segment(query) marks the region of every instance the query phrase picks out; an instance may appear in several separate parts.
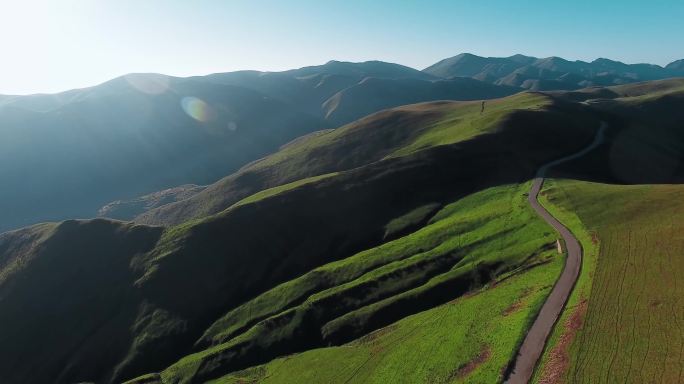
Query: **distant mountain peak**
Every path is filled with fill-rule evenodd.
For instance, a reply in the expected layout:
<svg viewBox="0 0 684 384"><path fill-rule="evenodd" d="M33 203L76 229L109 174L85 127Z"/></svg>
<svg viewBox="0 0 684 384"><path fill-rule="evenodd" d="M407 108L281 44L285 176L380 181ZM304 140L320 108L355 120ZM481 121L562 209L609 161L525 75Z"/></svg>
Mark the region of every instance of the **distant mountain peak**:
<svg viewBox="0 0 684 384"><path fill-rule="evenodd" d="M506 59L519 63L523 63L528 64L538 60L536 57L528 56L521 54L516 54L506 58Z"/></svg>
<svg viewBox="0 0 684 384"><path fill-rule="evenodd" d="M539 59L540 62L561 63L571 63L571 61L565 59L557 56L551 56L549 57Z"/></svg>
<svg viewBox="0 0 684 384"><path fill-rule="evenodd" d="M684 74L684 60L677 61L669 64L666 72L663 67L651 64L628 64L602 57L590 62L579 60L570 60L557 56L539 58L518 54L507 57L481 57L466 52L461 54L442 60L423 70L432 75L444 78L461 77L470 77L498 85L502 84L530 89L535 86L540 90L565 89L574 89L583 88L589 85L596 85L607 86L642 81L661 79Z"/></svg>
<svg viewBox="0 0 684 384"><path fill-rule="evenodd" d="M598 58L593 61L592 60L592 64L618 64L623 65L625 64L619 61L613 60L606 58L601 58L603 57L599 58Z"/></svg>
<svg viewBox="0 0 684 384"><path fill-rule="evenodd" d="M672 62L668 64L665 68L672 70L675 70L684 71L684 59L680 59Z"/></svg>
<svg viewBox="0 0 684 384"><path fill-rule="evenodd" d="M482 58L482 56L479 56L471 53L465 52L463 52L453 57L456 58Z"/></svg>

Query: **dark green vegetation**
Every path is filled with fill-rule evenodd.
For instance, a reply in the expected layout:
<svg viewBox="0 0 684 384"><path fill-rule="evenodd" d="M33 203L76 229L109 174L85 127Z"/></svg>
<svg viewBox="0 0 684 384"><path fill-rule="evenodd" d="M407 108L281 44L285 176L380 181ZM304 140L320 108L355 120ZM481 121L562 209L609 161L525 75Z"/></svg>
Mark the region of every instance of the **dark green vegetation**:
<svg viewBox="0 0 684 384"><path fill-rule="evenodd" d="M592 86L607 86L673 77L684 76L684 69L680 61L673 62L664 68L657 65L647 64L628 64L603 58L598 59L591 62L575 61L569 61L559 57L538 58L521 55L516 55L504 58L492 57L481 57L465 53L441 61L425 69L424 72L440 77L447 78L456 76L463 77L470 77L494 84L512 86L533 90L570 90Z"/></svg>
<svg viewBox="0 0 684 384"><path fill-rule="evenodd" d="M672 79L606 88L596 88L575 92L569 92L558 96L571 100L583 101L610 123L611 128L607 131L605 144L582 158L564 165L557 170L556 175L571 178L622 184L684 183L684 113L684 79Z"/></svg>
<svg viewBox="0 0 684 384"><path fill-rule="evenodd" d="M0 365L0 377L23 383L96 381L117 382L153 371L212 379L286 354L326 345L343 343L419 311L439 305L543 258L554 239L539 227L520 225L529 212L519 207L521 191L511 186L528 180L542 163L587 145L599 124L585 106L540 94L529 93L489 102L485 113L480 115L480 102L424 104L381 113L339 130L299 140L252 166L271 177L273 189L249 198L268 186L248 185L249 192L233 199L241 204L166 229L102 221L74 222L32 228L4 235L0 247L2 265L20 265L24 268L2 283L0 338L31 339L21 351L11 343L0 343L0 354L14 357L11 364ZM195 373L192 365L172 365L192 352L209 355L213 362ZM23 327L26 318L35 319L51 337L32 338L39 326ZM284 285L293 287L286 296L269 297L268 292ZM496 367L502 366L507 352L494 345ZM30 306L22 305L26 286L35 287ZM317 274L314 269L349 268L346 273ZM44 279L45 270L34 266L50 262L53 279ZM522 317L515 322L519 334L526 320ZM73 292L99 292L95 298ZM101 239L112 239L122 251ZM508 346L520 340L512 333ZM391 251L396 244L413 245ZM40 345L39 357L30 352ZM483 211L471 210L468 201ZM362 252L378 256L365 259ZM488 211L502 213L490 218ZM486 193L462 198L487 189ZM70 348L61 337L71 340Z"/></svg>
<svg viewBox="0 0 684 384"><path fill-rule="evenodd" d="M135 277L131 270L130 262L135 256L152 250L163 229L99 220L89 221L69 221L58 224L44 224L0 235L0 320L4 325L0 347L0 376L5 383L68 383L87 378L106 380L105 371L109 376L121 359L121 352L128 348L132 338L130 328L132 324L145 322L145 305L134 288ZM140 307L130 306L131 302L140 303Z"/></svg>

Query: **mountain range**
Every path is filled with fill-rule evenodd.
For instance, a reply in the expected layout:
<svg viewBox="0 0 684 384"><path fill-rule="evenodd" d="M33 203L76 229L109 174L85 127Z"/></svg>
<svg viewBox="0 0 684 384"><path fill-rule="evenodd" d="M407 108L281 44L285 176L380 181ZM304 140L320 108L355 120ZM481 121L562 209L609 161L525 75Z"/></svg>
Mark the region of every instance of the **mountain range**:
<svg viewBox="0 0 684 384"><path fill-rule="evenodd" d="M483 58L466 53L439 62L421 71L400 65L375 61L360 63L332 61L322 65L281 72L242 71L187 78L178 78L155 74L130 74L94 87L50 95L0 96L0 176L7 186L0 191L0 232L43 221L102 215L122 219L131 219L176 198L143 204L145 194L160 196L161 191L172 190L181 185L205 186L276 150L296 138L309 133L338 127L380 110L406 104L438 100L482 100L506 96L524 90L575 89L592 85L610 85L684 75L681 61L662 67L644 64L629 65L604 59L588 63L557 58L538 59L520 55L504 58Z"/></svg>
<svg viewBox="0 0 684 384"><path fill-rule="evenodd" d="M183 78L156 74L129 74L93 87L50 95L0 96L0 316L0 383L180 384L199 383L501 382L509 377L521 343L563 270L569 253L556 233L527 203L535 198L578 237L584 257L576 287L537 365L535 383L561 376L568 382L613 377L639 369L675 383L683 362L652 351L651 344L676 351L684 342L675 325L683 315L677 273L684 273L682 225L678 215L684 208L684 62L666 65L626 64L602 58L589 62L522 56L487 58L463 53L420 70L381 61L337 62L280 72L241 71ZM554 163L538 196L530 192L531 182L548 163Z"/></svg>
<svg viewBox="0 0 684 384"><path fill-rule="evenodd" d="M560 270L554 234L524 205L524 188L542 164L574 152L592 141L602 121L611 125L605 142L593 155L556 171L562 178L619 184L674 183L684 181L684 137L682 133L684 89L682 78L574 91L525 92L487 101L434 101L382 110L335 129L306 133L258 160L203 188L191 185L145 196L140 205L151 207L133 222L92 219L38 224L0 235L0 353L0 375L6 383L176 383L288 381L287 377L309 377L312 382L387 381L398 371L421 382L477 375L484 383L500 381L534 312ZM179 161L190 161L203 146L228 145L210 136L242 100L285 114L284 102L242 87L199 80L169 79L167 92L161 93L153 111L174 128L177 150L188 148ZM84 95L74 97L99 108L89 117L62 121L94 123L95 118L122 119L113 98ZM190 94L208 104L219 118L203 121L171 108ZM58 122L73 102L53 99L14 110L48 115ZM138 97L125 78L106 87L119 96L118 83L132 99L124 106L149 112L148 93ZM126 145L105 141L90 150L137 153ZM403 344L417 332L425 340L432 332L448 343ZM464 369L482 353L482 342L489 357L479 358L487 369ZM184 128L211 137L193 145ZM71 128L75 125L42 125L39 132ZM402 368L392 365L392 353L401 353ZM321 116L297 111L297 116L326 121ZM103 127L89 139L108 137ZM142 123L128 126L130 132L145 129ZM414 352L439 351L428 359ZM459 319L461 304L470 314ZM148 179L152 169L136 177ZM69 167L81 165L74 157ZM443 364L442 359L463 359ZM241 100L229 99L237 91Z"/></svg>
<svg viewBox="0 0 684 384"><path fill-rule="evenodd" d="M651 64L628 64L604 58L600 58L591 62L577 61L569 61L559 57L538 58L521 55L516 55L504 58L487 58L465 53L441 61L427 68L423 72L442 78L459 77L470 77L493 84L513 86L531 90L569 90L594 86L604 86L624 84L639 81L655 80L670 77L682 76L682 60L671 63L665 67Z"/></svg>

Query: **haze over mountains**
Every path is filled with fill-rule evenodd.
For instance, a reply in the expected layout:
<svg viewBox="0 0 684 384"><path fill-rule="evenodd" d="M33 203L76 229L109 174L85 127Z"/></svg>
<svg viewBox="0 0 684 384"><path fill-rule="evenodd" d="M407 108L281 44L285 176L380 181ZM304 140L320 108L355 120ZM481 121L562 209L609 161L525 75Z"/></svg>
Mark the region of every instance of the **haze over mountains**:
<svg viewBox="0 0 684 384"><path fill-rule="evenodd" d="M422 71L395 64L379 62L352 63L332 61L323 65L281 72L242 71L187 78L177 78L153 74L128 75L88 89L74 90L54 95L0 96L0 176L5 187L0 192L0 232L37 222L78 217L92 217L105 205L110 203L102 214L127 220L161 204L183 199L202 189L191 187L177 198L160 199L157 192L184 185L203 185L211 183L268 154L301 135L337 127L379 110L417 102L439 100L479 100L505 96L524 90L576 89L593 85L610 85L684 75L681 61L662 67L645 64L628 65L602 58L591 63L567 61L559 58L538 59L520 55L504 58L486 58L463 54L439 62ZM154 193L154 203L133 203L147 200L137 197Z"/></svg>
<svg viewBox="0 0 684 384"><path fill-rule="evenodd" d="M532 90L568 90L596 86L604 86L624 84L639 81L655 80L670 77L682 76L682 61L676 61L664 67L651 64L628 64L604 58L600 58L591 62L577 61L569 61L559 57L537 58L518 54L513 56L502 58L491 57L487 58L465 53L441 61L425 69L424 72L440 77L445 78L456 76L466 76L494 84L514 86Z"/></svg>

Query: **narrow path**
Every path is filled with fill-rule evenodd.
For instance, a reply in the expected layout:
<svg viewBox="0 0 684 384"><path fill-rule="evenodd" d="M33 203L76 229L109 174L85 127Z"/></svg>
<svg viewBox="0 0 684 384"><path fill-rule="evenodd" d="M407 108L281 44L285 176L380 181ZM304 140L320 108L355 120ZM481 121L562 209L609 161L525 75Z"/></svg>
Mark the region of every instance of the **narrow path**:
<svg viewBox="0 0 684 384"><path fill-rule="evenodd" d="M536 319L528 332L518 353L513 370L506 382L510 384L523 384L528 383L545 347L546 341L564 306L570 294L579 275L582 259L582 249L574 235L545 209L541 205L538 200L538 196L544 181L544 177L548 169L561 163L581 157L595 148L602 143L607 124L603 122L592 143L577 153L551 162L540 168L532 184L528 198L528 202L538 215L559 232L565 243L568 255L563 270L552 291L543 305Z"/></svg>

